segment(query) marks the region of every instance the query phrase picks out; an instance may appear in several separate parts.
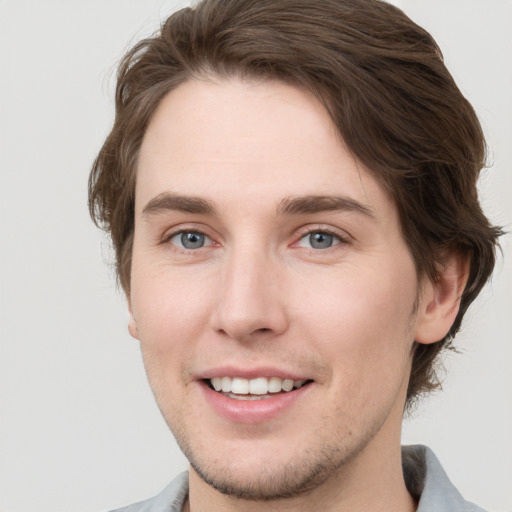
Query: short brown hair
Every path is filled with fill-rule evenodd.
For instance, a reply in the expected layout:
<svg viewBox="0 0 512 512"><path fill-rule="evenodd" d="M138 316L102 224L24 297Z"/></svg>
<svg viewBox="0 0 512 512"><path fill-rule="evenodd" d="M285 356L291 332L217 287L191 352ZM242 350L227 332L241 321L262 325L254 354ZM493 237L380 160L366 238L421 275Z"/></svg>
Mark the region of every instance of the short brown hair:
<svg viewBox="0 0 512 512"><path fill-rule="evenodd" d="M115 123L92 167L89 184L89 207L93 220L110 233L115 251L117 275L125 292L129 294L131 257L134 226L134 201L137 159L143 137L152 115L166 94L189 79L208 76L279 80L310 91L322 101L348 147L391 193L398 207L403 234L413 256L419 276L425 275L433 281L444 255L456 252L470 260L469 280L461 298L460 311L447 336L433 345L416 345L407 401L438 386L434 362L440 350L448 346L460 326L463 315L491 275L495 262L495 251L501 230L491 225L479 206L476 184L480 171L485 165L485 140L475 112L458 88L444 64L441 51L429 33L414 23L400 9L378 0L204 0L194 7L182 9L168 18L155 36L140 42L124 56L118 71Z"/></svg>

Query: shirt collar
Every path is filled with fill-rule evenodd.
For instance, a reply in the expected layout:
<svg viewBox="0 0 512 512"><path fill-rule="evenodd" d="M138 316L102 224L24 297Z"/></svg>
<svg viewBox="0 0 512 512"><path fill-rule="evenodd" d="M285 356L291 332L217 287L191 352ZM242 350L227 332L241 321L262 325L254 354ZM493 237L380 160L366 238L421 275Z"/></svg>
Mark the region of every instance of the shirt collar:
<svg viewBox="0 0 512 512"><path fill-rule="evenodd" d="M482 509L473 504L466 501L452 484L437 458L429 448L419 445L402 447L402 461L405 483L410 493L418 502L417 512L429 512L433 511L440 512L484 512Z"/></svg>

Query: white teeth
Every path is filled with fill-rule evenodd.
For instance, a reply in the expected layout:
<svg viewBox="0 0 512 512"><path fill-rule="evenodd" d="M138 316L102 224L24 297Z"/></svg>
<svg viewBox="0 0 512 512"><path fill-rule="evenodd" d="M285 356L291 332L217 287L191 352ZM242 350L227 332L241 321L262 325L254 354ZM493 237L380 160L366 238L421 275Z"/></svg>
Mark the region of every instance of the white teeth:
<svg viewBox="0 0 512 512"><path fill-rule="evenodd" d="M282 379L278 377L273 377L269 379L268 384L268 391L271 393L276 393L281 391L282 385Z"/></svg>
<svg viewBox="0 0 512 512"><path fill-rule="evenodd" d="M282 389L287 392L292 390L293 388L294 383L292 379L284 379L282 385Z"/></svg>
<svg viewBox="0 0 512 512"><path fill-rule="evenodd" d="M231 392L232 380L231 378L227 377L223 377L221 381L221 388L223 392Z"/></svg>
<svg viewBox="0 0 512 512"><path fill-rule="evenodd" d="M213 386L216 391L221 391L222 387L222 378L218 377L216 377L211 379L211 382Z"/></svg>
<svg viewBox="0 0 512 512"><path fill-rule="evenodd" d="M269 388L268 384L268 380L265 378L257 378L249 380L249 393L253 395L262 395L267 394Z"/></svg>
<svg viewBox="0 0 512 512"><path fill-rule="evenodd" d="M239 378L233 378L232 381L231 388L231 392L237 394L248 394L249 392L249 382L247 379Z"/></svg>
<svg viewBox="0 0 512 512"><path fill-rule="evenodd" d="M216 391L221 391L225 393L231 393L239 395L265 395L269 393L278 393L282 391L289 392L295 388L297 389L303 386L306 381L302 380L283 379L278 377L273 377L269 378L261 377L253 379L247 379L236 377L215 377L210 380L211 384Z"/></svg>

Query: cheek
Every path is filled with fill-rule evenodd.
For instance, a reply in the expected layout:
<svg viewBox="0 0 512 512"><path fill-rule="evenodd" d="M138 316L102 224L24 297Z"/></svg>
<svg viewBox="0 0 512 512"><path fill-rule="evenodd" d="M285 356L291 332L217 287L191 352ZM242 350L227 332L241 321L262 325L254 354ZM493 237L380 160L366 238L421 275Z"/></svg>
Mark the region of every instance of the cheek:
<svg viewBox="0 0 512 512"><path fill-rule="evenodd" d="M324 360L332 362L336 369L333 373L333 378L344 379L347 384L370 380L376 381L375 375L379 375L381 382L395 379L408 367L413 339L412 332L413 306L416 295L416 274L412 263L407 260L400 266L387 268L386 272L373 270L371 265L348 272L341 272L334 278L315 281L314 291L299 290L298 297L300 306L296 308L296 322L313 342Z"/></svg>
<svg viewBox="0 0 512 512"><path fill-rule="evenodd" d="M148 377L154 386L158 385L157 379L172 379L178 381L188 360L193 356L197 341L201 339L209 320L212 300L205 291L204 286L176 276L167 275L163 272L153 274L133 272L131 301L133 312L137 320L141 349Z"/></svg>
<svg viewBox="0 0 512 512"><path fill-rule="evenodd" d="M150 277L137 280L132 295L133 308L137 318L141 351L146 374L157 403L167 421L172 423L182 416L187 388L183 386L187 370L196 352L197 340L201 338L207 316L205 311L204 302L199 294L191 290L178 279L170 280L161 276L156 279Z"/></svg>
<svg viewBox="0 0 512 512"><path fill-rule="evenodd" d="M152 342L164 344L192 333L204 324L204 317L207 313L207 307L210 301L207 291L210 287L201 279L192 279L183 272L176 270L172 271L164 265L159 268L145 268L141 265L140 271L135 264L132 274L132 286L131 301L133 312L136 317L140 332L145 334L143 338Z"/></svg>

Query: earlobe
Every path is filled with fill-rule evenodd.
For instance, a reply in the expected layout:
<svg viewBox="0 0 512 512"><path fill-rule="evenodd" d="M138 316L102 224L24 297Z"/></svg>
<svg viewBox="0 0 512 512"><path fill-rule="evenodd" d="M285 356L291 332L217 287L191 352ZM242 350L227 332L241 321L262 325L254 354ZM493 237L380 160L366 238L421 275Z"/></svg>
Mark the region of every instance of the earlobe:
<svg viewBox="0 0 512 512"><path fill-rule="evenodd" d="M454 254L448 258L438 272L438 279L434 282L428 282L424 284L417 321L416 322L415 339L416 343L428 344L437 342L444 338L449 331L457 316L460 306L460 301L467 282L469 271L469 258Z"/></svg>
<svg viewBox="0 0 512 512"><path fill-rule="evenodd" d="M139 339L139 332L137 323L136 319L133 314L132 309L130 304L129 307L129 315L128 326L128 330L131 336L136 339Z"/></svg>

